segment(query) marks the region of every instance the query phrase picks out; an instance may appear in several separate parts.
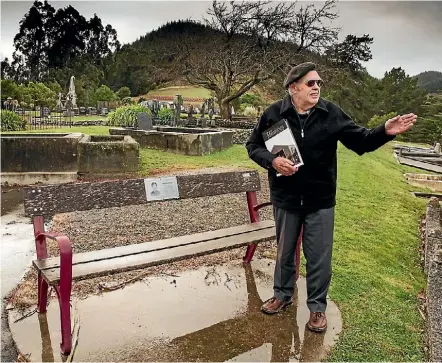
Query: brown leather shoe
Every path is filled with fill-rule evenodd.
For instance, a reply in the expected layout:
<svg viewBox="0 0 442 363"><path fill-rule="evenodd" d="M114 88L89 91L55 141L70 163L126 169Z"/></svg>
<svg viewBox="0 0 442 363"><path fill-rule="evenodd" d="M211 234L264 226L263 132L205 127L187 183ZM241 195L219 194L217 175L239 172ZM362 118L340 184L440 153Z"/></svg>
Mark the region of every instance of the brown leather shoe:
<svg viewBox="0 0 442 363"><path fill-rule="evenodd" d="M273 297L264 302L264 303L261 308L262 311L268 314L273 314L277 313L281 311L293 303L293 300L291 299L287 301L283 301L278 299L274 297Z"/></svg>
<svg viewBox="0 0 442 363"><path fill-rule="evenodd" d="M326 316L324 312L311 312L310 314L310 318L307 324L308 328L312 331L317 332L322 332L326 330L327 326L327 321Z"/></svg>

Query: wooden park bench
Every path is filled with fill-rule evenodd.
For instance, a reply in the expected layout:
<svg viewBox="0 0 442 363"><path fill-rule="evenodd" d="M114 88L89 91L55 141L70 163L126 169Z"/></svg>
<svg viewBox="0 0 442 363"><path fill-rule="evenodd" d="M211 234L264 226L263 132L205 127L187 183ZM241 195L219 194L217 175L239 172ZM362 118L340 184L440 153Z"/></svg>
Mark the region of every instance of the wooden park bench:
<svg viewBox="0 0 442 363"><path fill-rule="evenodd" d="M274 220L260 221L259 209L272 204L269 202L258 204L256 192L260 190L260 182L258 172L254 170L241 171L183 175L154 180L164 180L172 191L169 197L152 199L149 186L153 179L136 179L26 187L24 191L24 207L26 216L30 216L33 220L37 257L32 263L38 272L38 313L45 313L47 308L48 286L54 287L59 301L61 321L61 352L65 355L70 354L72 347L70 300L73 280L80 280L159 265L239 247L247 246L244 258L244 263L250 263L258 243L275 238ZM245 192L250 219L250 223L232 227L166 239L81 253L73 255L69 236L44 232L44 221L59 213L135 205L161 201L167 199L184 199L204 197ZM57 241L61 256L49 258L46 246L46 238ZM300 237L297 247L297 264L296 279L299 275Z"/></svg>

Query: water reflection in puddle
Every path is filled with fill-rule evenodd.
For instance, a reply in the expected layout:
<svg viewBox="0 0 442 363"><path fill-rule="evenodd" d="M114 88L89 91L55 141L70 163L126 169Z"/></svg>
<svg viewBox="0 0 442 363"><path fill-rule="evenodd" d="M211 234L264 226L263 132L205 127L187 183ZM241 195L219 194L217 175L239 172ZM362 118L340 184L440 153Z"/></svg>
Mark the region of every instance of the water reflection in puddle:
<svg viewBox="0 0 442 363"><path fill-rule="evenodd" d="M73 361L267 361L318 361L325 356L341 330L340 314L335 304L330 301L327 312L329 326L325 334L311 333L305 326L309 317L305 301L305 281L301 278L298 282L298 302L278 315L265 315L260 310L261 303L272 295L274 262L270 260L256 260L249 266L237 261L214 267L203 267L197 270L183 272L177 277L166 276L150 277L141 282L128 285L123 289L75 302L80 319L80 333ZM20 351L25 354L31 354L30 359L34 361L62 361L59 351L60 333L58 304L55 300L50 303L47 314L35 315L14 324L15 314L10 315L11 329Z"/></svg>

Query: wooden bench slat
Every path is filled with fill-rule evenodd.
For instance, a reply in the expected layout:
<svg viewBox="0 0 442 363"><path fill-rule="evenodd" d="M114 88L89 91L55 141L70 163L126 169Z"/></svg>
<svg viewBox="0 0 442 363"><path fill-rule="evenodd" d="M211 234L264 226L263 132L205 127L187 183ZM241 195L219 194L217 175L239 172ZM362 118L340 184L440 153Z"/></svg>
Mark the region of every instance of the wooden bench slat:
<svg viewBox="0 0 442 363"><path fill-rule="evenodd" d="M24 207L26 216L44 215L49 216L59 213L116 207L149 203L153 201L146 196L145 178L135 179L98 182L91 182L55 185L39 186L28 187L24 188ZM260 190L260 180L257 170L241 170L243 171L225 172L210 174L200 174L180 175L176 177L179 199L184 199Z"/></svg>
<svg viewBox="0 0 442 363"><path fill-rule="evenodd" d="M161 240L154 241L118 247L75 254L73 256L73 265L102 260L149 252L162 249L170 248L174 248L181 245L200 243L226 237L274 227L274 220L265 221L237 226L211 231L204 232ZM33 265L38 270L42 270L54 268L60 266L60 256L39 260L33 261Z"/></svg>
<svg viewBox="0 0 442 363"><path fill-rule="evenodd" d="M95 262L77 264L73 266L73 279L78 280L100 276L104 274L122 272L140 268L144 268L191 257L199 256L218 252L236 247L241 247L249 244L253 242L257 243L269 240L275 237L275 228L266 229L218 239L206 242L181 246L171 249L164 249L141 254L133 255L107 260L102 260ZM41 273L49 285L55 285L59 282L60 276L60 268L44 269Z"/></svg>

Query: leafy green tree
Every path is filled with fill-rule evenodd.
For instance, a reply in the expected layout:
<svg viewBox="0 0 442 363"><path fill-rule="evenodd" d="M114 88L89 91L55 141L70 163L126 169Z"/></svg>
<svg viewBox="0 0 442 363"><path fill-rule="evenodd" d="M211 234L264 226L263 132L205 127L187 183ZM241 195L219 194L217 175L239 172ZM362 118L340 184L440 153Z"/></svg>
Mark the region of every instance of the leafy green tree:
<svg viewBox="0 0 442 363"><path fill-rule="evenodd" d="M50 81L46 83L47 87L51 90L57 95L63 91L61 85L56 81Z"/></svg>
<svg viewBox="0 0 442 363"><path fill-rule="evenodd" d="M7 57L2 61L1 62L0 66L1 70L1 80L10 79L14 78L13 69L9 62L9 60Z"/></svg>
<svg viewBox="0 0 442 363"><path fill-rule="evenodd" d="M426 91L434 93L438 92L442 92L442 72L434 71L426 71L421 73L414 77L418 80L418 85L422 88L428 90Z"/></svg>
<svg viewBox="0 0 442 363"><path fill-rule="evenodd" d="M14 38L14 43L15 51L13 55L14 60L13 65L17 68L21 68L20 72L24 75L27 74L31 80L38 81L42 80L47 70L47 49L49 44L48 39L48 34L50 34L51 23L55 10L47 1L34 1L33 5L25 16L20 22L19 32Z"/></svg>
<svg viewBox="0 0 442 363"><path fill-rule="evenodd" d="M366 62L372 59L372 56L370 46L373 42L373 38L366 34L361 37L349 34L346 37L344 41L328 48L325 54L328 63L332 64L336 67L349 70L353 72L365 70L360 61Z"/></svg>
<svg viewBox="0 0 442 363"><path fill-rule="evenodd" d="M121 87L116 93L117 97L121 100L122 100L127 97L129 97L131 96L131 92L129 88L130 87L123 86L125 87Z"/></svg>
<svg viewBox="0 0 442 363"><path fill-rule="evenodd" d="M166 81L171 81L175 78L168 74L163 78L164 73L162 70L163 65L156 67L155 64L154 50L149 50L155 47L150 43L149 48L139 45L124 45L121 50L115 53L111 61L105 71L105 76L106 82L112 89L118 89L125 86L129 88L132 95L146 94L157 85L161 84ZM159 65L160 60L157 61Z"/></svg>
<svg viewBox="0 0 442 363"><path fill-rule="evenodd" d="M6 72L2 72L2 77L7 75L18 83L29 81L56 81L67 91L66 83L73 74L78 79L83 73L84 69L90 65L100 68L101 73L105 67L105 61L110 59L113 51L118 50L120 46L115 29L110 24L104 25L101 20L96 14L88 21L72 5L56 10L46 1L35 1L29 11L24 16L20 23L19 33L15 36L14 41L15 50L12 63ZM104 81L102 76L98 82ZM8 63L2 63L5 67Z"/></svg>
<svg viewBox="0 0 442 363"><path fill-rule="evenodd" d="M73 7L70 5L65 8L58 9L50 23L50 31L49 35L50 39L50 43L47 50L48 64L50 68L63 68L68 66L72 60L82 55L84 52L88 28L87 20Z"/></svg>
<svg viewBox="0 0 442 363"><path fill-rule="evenodd" d="M369 121L367 126L370 128L374 128L379 125L396 116L398 115L392 111L391 113L383 115L374 115Z"/></svg>
<svg viewBox="0 0 442 363"><path fill-rule="evenodd" d="M408 76L400 66L399 68L393 68L390 72L386 72L384 76L379 83L379 97L378 102L381 114L382 113L396 112L398 114L404 114L412 112L416 114L421 114L423 104L428 93L417 85L417 79Z"/></svg>
<svg viewBox="0 0 442 363"><path fill-rule="evenodd" d="M17 85L13 80L7 79L2 79L1 82L1 87L2 99L7 99L9 96L13 99L18 99L19 97L19 89Z"/></svg>
<svg viewBox="0 0 442 363"><path fill-rule="evenodd" d="M117 99L117 97L113 91L107 86L105 85L101 85L95 92L93 98L94 104L95 104L100 101L113 101Z"/></svg>
<svg viewBox="0 0 442 363"><path fill-rule="evenodd" d="M24 86L22 85L19 87L21 100L28 104L32 104L36 106L54 107L56 103L56 95L54 91L53 91L44 84L40 83L29 82L28 85Z"/></svg>
<svg viewBox="0 0 442 363"><path fill-rule="evenodd" d="M90 19L87 25L86 36L86 53L94 65L100 66L103 59L111 56L112 52L120 48L120 44L117 38L117 31L110 25L103 26L102 21L95 13L94 17Z"/></svg>

